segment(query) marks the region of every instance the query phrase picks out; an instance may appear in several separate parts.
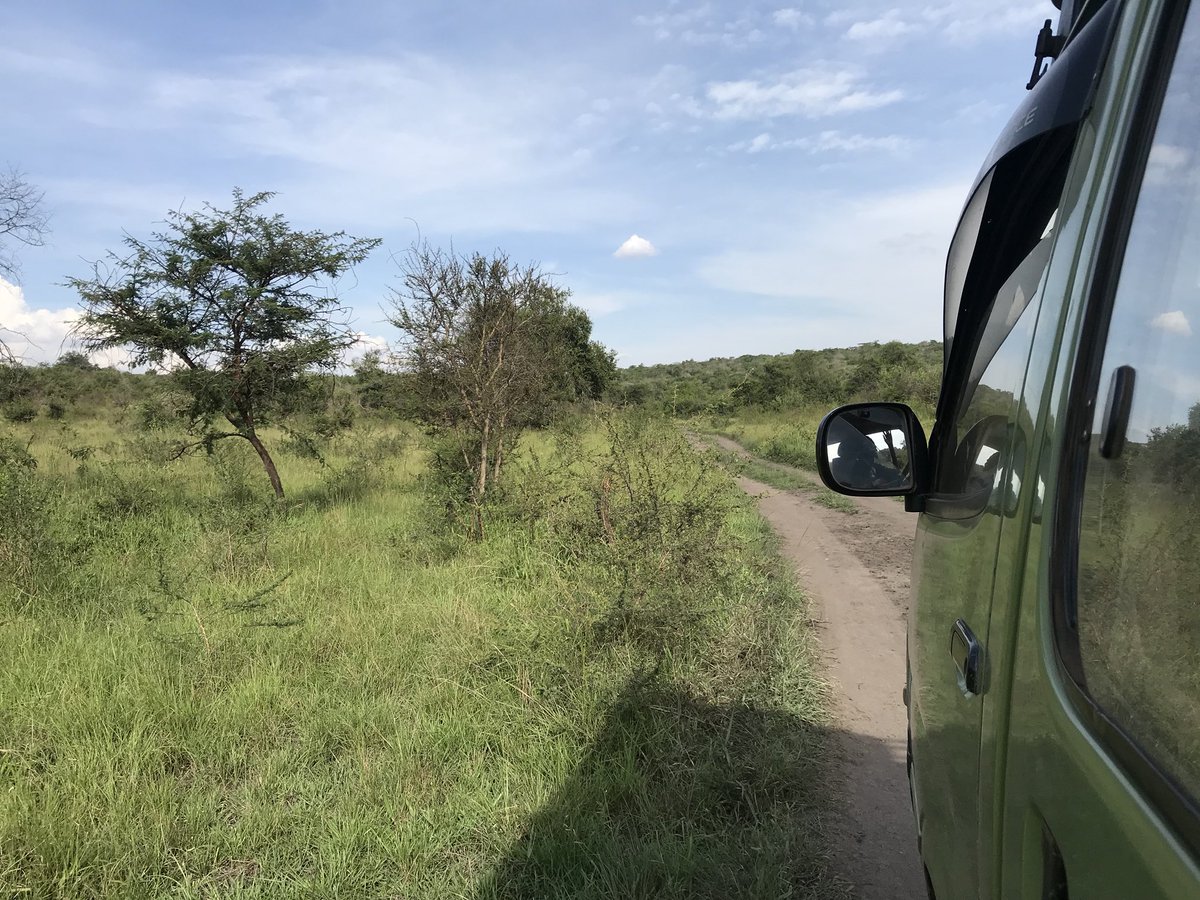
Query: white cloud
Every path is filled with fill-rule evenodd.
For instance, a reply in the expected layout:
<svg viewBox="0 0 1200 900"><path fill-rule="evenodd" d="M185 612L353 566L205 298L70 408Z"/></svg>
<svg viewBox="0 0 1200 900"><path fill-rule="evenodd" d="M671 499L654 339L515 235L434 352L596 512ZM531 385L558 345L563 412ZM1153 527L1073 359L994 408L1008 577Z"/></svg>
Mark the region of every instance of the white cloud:
<svg viewBox="0 0 1200 900"><path fill-rule="evenodd" d="M734 152L758 153L763 151L804 150L812 154L833 152L850 153L869 151L880 151L893 154L904 154L913 148L913 140L896 135L872 136L857 134L847 134L834 130L826 130L816 135L784 140L772 140L770 133L763 133L750 140L736 142L728 146L727 150Z"/></svg>
<svg viewBox="0 0 1200 900"><path fill-rule="evenodd" d="M783 8L775 10L772 14L772 20L778 26L795 30L815 24L813 17L797 8Z"/></svg>
<svg viewBox="0 0 1200 900"><path fill-rule="evenodd" d="M1183 311L1178 310L1162 313L1151 320L1151 326L1172 334L1189 338L1193 333L1189 322Z"/></svg>
<svg viewBox="0 0 1200 900"><path fill-rule="evenodd" d="M783 145L807 149L814 153L823 152L855 152L877 150L896 154L906 152L912 148L913 144L912 140L896 135L872 136L857 134L844 134L838 131L824 131L815 137L798 139Z"/></svg>
<svg viewBox="0 0 1200 900"><path fill-rule="evenodd" d="M903 92L897 89L877 90L865 85L855 72L812 68L786 73L773 82L746 80L711 83L707 89L707 97L714 105L711 115L720 120L773 118L798 115L812 118L878 108L897 102L903 98Z"/></svg>
<svg viewBox="0 0 1200 900"><path fill-rule="evenodd" d="M1158 142L1152 146L1147 163L1146 180L1152 185L1177 185L1182 186L1196 178L1197 174L1191 165L1192 153L1187 147Z"/></svg>
<svg viewBox="0 0 1200 900"><path fill-rule="evenodd" d="M846 37L852 40L865 41L874 41L890 39L905 35L917 30L917 26L902 18L899 10L893 8L878 18L854 22L846 32Z"/></svg>
<svg viewBox="0 0 1200 900"><path fill-rule="evenodd" d="M1018 5L1000 5L991 0L957 0L940 5L925 7L922 11L922 18L946 37L959 42L971 43L992 35L1020 32L1029 29L1032 36L1048 16L1046 2L1035 2Z"/></svg>
<svg viewBox="0 0 1200 900"><path fill-rule="evenodd" d="M749 141L745 149L750 153L757 153L762 151L769 147L771 143L771 137L769 133L761 133Z"/></svg>
<svg viewBox="0 0 1200 900"><path fill-rule="evenodd" d="M1152 146L1147 163L1151 166L1157 166L1167 169L1178 169L1187 164L1191 155L1188 149L1180 146L1157 142Z"/></svg>
<svg viewBox="0 0 1200 900"><path fill-rule="evenodd" d="M931 5L906 11L896 8L889 9L872 18L860 18L861 12L846 9L836 10L825 17L824 22L831 27L846 27L845 38L864 43L885 43L900 37L917 34L935 34L958 44L972 44L991 36L1018 33L1030 29L1033 34L1047 16L1046 3L1035 2L1018 5L998 5L992 0L954 0L954 2Z"/></svg>
<svg viewBox="0 0 1200 900"><path fill-rule="evenodd" d="M77 309L53 310L29 307L21 287L0 278L0 338L17 359L26 363L50 362L74 346L68 336L80 314Z"/></svg>
<svg viewBox="0 0 1200 900"><path fill-rule="evenodd" d="M658 254L657 248L648 240L634 233L623 242L612 255L617 258L651 257Z"/></svg>
<svg viewBox="0 0 1200 900"><path fill-rule="evenodd" d="M354 365L363 359L368 353L379 352L386 361L390 352L390 346L387 338L359 331L354 333L357 343L346 350L342 353L336 370L344 374L350 372Z"/></svg>

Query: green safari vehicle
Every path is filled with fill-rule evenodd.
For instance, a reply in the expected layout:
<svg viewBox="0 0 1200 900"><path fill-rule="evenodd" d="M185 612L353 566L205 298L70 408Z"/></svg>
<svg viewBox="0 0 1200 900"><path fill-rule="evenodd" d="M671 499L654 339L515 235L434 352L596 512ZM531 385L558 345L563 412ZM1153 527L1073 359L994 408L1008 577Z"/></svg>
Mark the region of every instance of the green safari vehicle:
<svg viewBox="0 0 1200 900"><path fill-rule="evenodd" d="M1058 30L1042 29L1035 68L1028 93L981 169L949 249L945 278L944 369L936 422L927 437L911 408L895 403L852 404L830 412L817 434L817 466L826 485L847 495L898 495L918 517L908 638L909 774L918 841L930 892L936 898L1022 898L1026 900L1200 898L1200 4L1162 0L1062 0Z"/></svg>

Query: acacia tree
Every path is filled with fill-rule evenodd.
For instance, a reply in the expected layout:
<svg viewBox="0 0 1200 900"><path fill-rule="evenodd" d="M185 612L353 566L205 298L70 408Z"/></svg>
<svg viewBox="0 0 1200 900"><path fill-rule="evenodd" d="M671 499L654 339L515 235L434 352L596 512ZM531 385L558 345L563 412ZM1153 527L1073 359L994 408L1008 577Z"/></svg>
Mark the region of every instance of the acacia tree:
<svg viewBox="0 0 1200 900"><path fill-rule="evenodd" d="M490 488L499 481L506 455L525 427L544 423L555 404L600 394L616 374L612 354L590 338L591 324L585 311L568 304L569 291L555 284L535 266L514 264L504 253L461 255L421 244L414 244L400 262L403 287L392 292L388 320L403 333L399 356L407 376L412 414L426 425L455 439L461 473L467 476L475 536L482 534L481 506Z"/></svg>
<svg viewBox="0 0 1200 900"><path fill-rule="evenodd" d="M280 214L268 215L260 209L275 195L266 191L247 196L235 188L232 208L223 211L207 204L199 214L168 213L165 230L146 242L127 235L124 255L110 253L106 261L94 265L92 278L68 281L79 292L83 314L77 327L87 349L130 348L134 364L173 365L180 386L191 396L190 423L197 441L180 445L179 454L235 437L249 441L259 456L277 498L285 496L276 467L257 430L303 391L308 374L335 367L342 351L356 342L347 311L333 291L333 281L365 258L381 241L349 237L343 232L295 231ZM223 419L233 430L219 430L214 423Z"/></svg>

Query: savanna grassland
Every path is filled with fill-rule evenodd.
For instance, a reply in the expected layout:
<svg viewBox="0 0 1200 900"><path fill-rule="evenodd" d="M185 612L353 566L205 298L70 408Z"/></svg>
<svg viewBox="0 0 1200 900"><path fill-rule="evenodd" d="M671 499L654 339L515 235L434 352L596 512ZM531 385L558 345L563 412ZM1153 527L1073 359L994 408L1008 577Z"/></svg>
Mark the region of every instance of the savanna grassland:
<svg viewBox="0 0 1200 900"><path fill-rule="evenodd" d="M775 556L770 532L714 457L695 452L661 416L594 406L522 438L486 505L482 534L472 535L430 468L436 444L417 426L366 411L318 444L282 428L263 428L289 494L277 501L250 446L236 439L177 456L182 431L133 394L107 407L81 403L11 415L0 433L0 895L26 897L842 897L827 871L822 818L828 721L803 598Z"/></svg>

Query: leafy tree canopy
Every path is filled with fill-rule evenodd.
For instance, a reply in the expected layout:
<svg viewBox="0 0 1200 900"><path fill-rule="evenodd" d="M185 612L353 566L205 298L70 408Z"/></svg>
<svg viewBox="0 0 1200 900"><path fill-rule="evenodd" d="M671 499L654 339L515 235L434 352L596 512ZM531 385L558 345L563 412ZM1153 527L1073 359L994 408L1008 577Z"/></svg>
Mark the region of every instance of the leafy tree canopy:
<svg viewBox="0 0 1200 900"><path fill-rule="evenodd" d="M224 210L207 205L198 213L168 212L165 229L146 241L127 235L124 254L112 253L94 268L92 277L68 281L78 291L84 313L78 327L89 350L128 348L135 364L177 367L179 385L192 397L191 419L201 438L194 446L211 446L213 439L243 437L256 448L278 497L284 494L274 465L256 430L303 388L306 374L335 366L343 350L357 341L347 311L334 292L335 280L365 258L381 241L350 237L343 232L297 231L279 214L269 215L261 209L275 196L267 191L248 195L235 188L231 208ZM213 422L221 417L234 428L231 432L214 431Z"/></svg>

